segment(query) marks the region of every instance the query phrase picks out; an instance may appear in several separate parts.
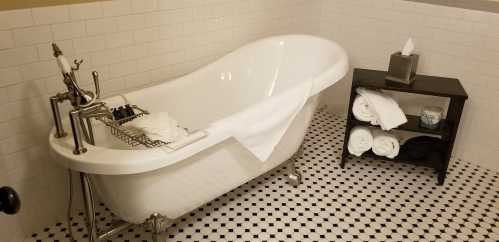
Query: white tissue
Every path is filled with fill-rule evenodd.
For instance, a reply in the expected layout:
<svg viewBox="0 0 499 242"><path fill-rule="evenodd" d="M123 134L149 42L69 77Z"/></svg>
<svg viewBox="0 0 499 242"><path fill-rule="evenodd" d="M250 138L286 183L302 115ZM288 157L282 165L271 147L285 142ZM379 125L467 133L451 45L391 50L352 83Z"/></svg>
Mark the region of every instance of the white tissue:
<svg viewBox="0 0 499 242"><path fill-rule="evenodd" d="M405 56L410 56L412 53L415 47L414 43L412 39L413 38L409 38L404 47L403 46L402 55Z"/></svg>

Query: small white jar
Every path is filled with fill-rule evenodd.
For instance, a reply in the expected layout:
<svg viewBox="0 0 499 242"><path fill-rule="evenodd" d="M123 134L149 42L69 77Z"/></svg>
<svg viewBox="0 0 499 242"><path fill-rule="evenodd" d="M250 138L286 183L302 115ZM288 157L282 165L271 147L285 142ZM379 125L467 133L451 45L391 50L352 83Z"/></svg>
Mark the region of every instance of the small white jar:
<svg viewBox="0 0 499 242"><path fill-rule="evenodd" d="M439 126L443 118L443 114L444 110L440 107L430 106L424 106L421 112L420 121L420 126L425 128L432 129L437 129Z"/></svg>

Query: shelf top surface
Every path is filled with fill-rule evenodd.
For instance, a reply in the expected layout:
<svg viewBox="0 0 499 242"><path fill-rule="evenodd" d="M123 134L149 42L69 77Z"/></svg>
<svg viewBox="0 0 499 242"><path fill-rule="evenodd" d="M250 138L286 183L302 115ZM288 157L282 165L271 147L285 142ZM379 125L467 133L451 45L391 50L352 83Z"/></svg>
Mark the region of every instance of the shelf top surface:
<svg viewBox="0 0 499 242"><path fill-rule="evenodd" d="M355 68L353 78L353 85L356 87L364 87L405 92L428 95L447 97L454 97L467 99L468 95L458 79L423 75L417 75L414 83L410 86L387 84L385 80L386 71L371 70Z"/></svg>

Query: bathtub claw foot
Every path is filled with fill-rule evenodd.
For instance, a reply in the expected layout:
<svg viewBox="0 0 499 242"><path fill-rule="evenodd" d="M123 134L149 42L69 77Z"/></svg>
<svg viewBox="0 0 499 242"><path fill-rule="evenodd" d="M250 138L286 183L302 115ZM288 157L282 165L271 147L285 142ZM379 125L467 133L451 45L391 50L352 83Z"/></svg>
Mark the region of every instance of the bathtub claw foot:
<svg viewBox="0 0 499 242"><path fill-rule="evenodd" d="M152 241L155 242L167 242L166 239L166 237L165 236L161 236L161 233L156 234L156 233L153 232L152 237Z"/></svg>
<svg viewBox="0 0 499 242"><path fill-rule="evenodd" d="M155 242L166 242L166 236L161 236L161 233L165 232L168 227L172 225L172 220L158 213L153 213L150 217L146 222L146 226L147 226L151 229L152 233L152 241Z"/></svg>
<svg viewBox="0 0 499 242"><path fill-rule="evenodd" d="M292 173L288 174L287 179L288 183L293 186L297 186L301 184L301 174L298 172L294 172L296 173Z"/></svg>
<svg viewBox="0 0 499 242"><path fill-rule="evenodd" d="M303 153L303 145L301 145L299 149L293 156L290 161L288 165L288 174L286 178L288 183L291 185L296 187L297 186L301 184L302 178L301 174L298 172L295 165L299 156L301 156Z"/></svg>

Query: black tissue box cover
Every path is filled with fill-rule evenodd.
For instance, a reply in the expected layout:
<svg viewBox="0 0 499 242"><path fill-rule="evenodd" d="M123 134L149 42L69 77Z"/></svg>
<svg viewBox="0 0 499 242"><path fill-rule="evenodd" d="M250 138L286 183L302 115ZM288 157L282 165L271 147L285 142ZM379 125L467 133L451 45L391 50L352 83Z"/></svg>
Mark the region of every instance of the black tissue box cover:
<svg viewBox="0 0 499 242"><path fill-rule="evenodd" d="M416 75L417 67L418 65L419 55L415 54L411 54L410 56L405 56L400 53L402 52L397 52L392 54L390 58L390 62L387 75L385 78L388 84L393 84L412 85L415 79Z"/></svg>

